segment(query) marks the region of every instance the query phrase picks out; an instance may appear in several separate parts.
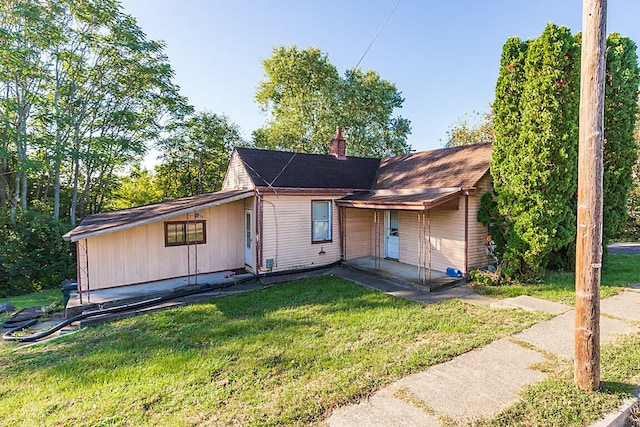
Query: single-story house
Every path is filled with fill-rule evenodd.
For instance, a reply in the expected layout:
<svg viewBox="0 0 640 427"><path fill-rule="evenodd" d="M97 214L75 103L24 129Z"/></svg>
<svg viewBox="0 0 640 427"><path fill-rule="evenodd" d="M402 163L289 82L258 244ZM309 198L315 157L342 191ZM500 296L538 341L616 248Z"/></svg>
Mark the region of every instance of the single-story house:
<svg viewBox="0 0 640 427"><path fill-rule="evenodd" d="M233 151L221 191L182 198L134 208L88 216L63 238L77 244L77 278L80 291L109 288L205 273L237 269L258 273L299 269L363 257L388 258L415 266L424 280L431 270L442 271L450 267L467 273L471 267L487 265L485 247L487 228L477 221L481 195L493 188L489 170L492 148L490 144L440 149L378 159L346 156L346 143L339 130L330 145L330 154L322 155L240 148Z"/></svg>

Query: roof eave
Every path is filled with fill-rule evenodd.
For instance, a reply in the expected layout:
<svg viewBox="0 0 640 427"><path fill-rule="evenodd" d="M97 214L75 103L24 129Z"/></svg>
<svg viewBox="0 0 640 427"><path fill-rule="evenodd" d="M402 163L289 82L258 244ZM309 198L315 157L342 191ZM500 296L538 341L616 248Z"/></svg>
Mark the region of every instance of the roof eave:
<svg viewBox="0 0 640 427"><path fill-rule="evenodd" d="M424 204L417 202L408 203L406 202L376 202L362 201L340 200L336 200L336 205L343 207L366 209L391 210L425 210Z"/></svg>
<svg viewBox="0 0 640 427"><path fill-rule="evenodd" d="M160 221L189 213L212 207L245 199L253 196L253 190L247 190L247 191L231 197L218 200L170 212L150 218L147 218L118 226L104 228L93 232L74 234L72 230L62 236L63 240L73 242L119 231L151 223Z"/></svg>
<svg viewBox="0 0 640 427"><path fill-rule="evenodd" d="M262 186L256 186L255 189L259 194L294 194L298 195L311 194L321 194L344 195L350 195L356 193L370 192L370 189L341 188L306 188L284 187Z"/></svg>

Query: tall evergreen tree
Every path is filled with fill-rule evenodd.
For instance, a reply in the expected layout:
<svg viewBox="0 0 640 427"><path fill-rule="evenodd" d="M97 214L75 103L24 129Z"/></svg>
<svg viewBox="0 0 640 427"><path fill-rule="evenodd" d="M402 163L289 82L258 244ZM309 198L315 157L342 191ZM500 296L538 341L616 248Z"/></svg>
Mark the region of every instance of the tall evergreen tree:
<svg viewBox="0 0 640 427"><path fill-rule="evenodd" d="M526 44L513 37L505 43L494 105L496 139L491 168L499 209L505 220L507 248L503 257L508 263L507 274L521 276L537 275L547 266L569 265L573 263L575 242L578 124L579 102L580 36L572 37L568 29L550 23L540 37ZM605 107L604 188L604 243L619 231L626 219L627 195L632 184L632 167L638 156L633 134L638 118L638 88L640 81L635 44L629 39L613 33L608 39L608 47Z"/></svg>
<svg viewBox="0 0 640 427"><path fill-rule="evenodd" d="M576 191L579 89L579 47L568 28L549 24L540 37L529 43L524 63L523 75L517 76L514 85L522 88L519 108L521 116L511 109L515 107L515 103L498 104L496 114L498 139L507 139L493 163L500 212L508 218L507 248L504 257L508 262L506 272L527 277L540 274L547 265L550 254L568 250L575 238L575 195ZM499 82L497 93L509 82Z"/></svg>
<svg viewBox="0 0 640 427"><path fill-rule="evenodd" d="M493 148L491 167L491 173L494 179L494 189L501 194L499 201L500 209L503 213L514 201L510 189L509 180L517 177L518 169L518 162L509 160L519 157L519 146L518 141L522 117L520 105L524 84L524 67L528 43L522 41L516 37L510 37L503 47L500 69L496 87L496 97L493 104L495 140ZM507 218L511 217L507 214Z"/></svg>
<svg viewBox="0 0 640 427"><path fill-rule="evenodd" d="M603 161L604 165L603 224L603 243L605 244L621 230L627 219L627 202L629 191L633 183L632 179L633 167L638 158L638 149L634 136L638 114L638 88L640 84L640 74L635 42L614 32L607 38L607 71L605 85L605 109L604 116L605 140Z"/></svg>

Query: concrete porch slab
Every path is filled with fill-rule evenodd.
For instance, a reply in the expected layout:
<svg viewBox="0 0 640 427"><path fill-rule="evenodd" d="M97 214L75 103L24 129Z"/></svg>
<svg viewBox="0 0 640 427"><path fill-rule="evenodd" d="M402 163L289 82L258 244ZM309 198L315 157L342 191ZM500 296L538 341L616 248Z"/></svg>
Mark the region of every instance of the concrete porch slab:
<svg viewBox="0 0 640 427"><path fill-rule="evenodd" d="M82 294L75 292L71 294L67 307L68 317L86 310L101 306L108 307L151 298L217 285L226 285L231 284L240 279L253 276L251 273L234 274L230 271L218 272L198 275L197 279L193 276L168 279L145 283L82 292Z"/></svg>
<svg viewBox="0 0 640 427"><path fill-rule="evenodd" d="M369 256L345 261L344 264L347 267L365 271L369 273L378 275L394 282L404 284L425 292L432 292L464 282L464 278L453 277L447 276L444 272L433 270L427 280L421 281L420 275L417 266L403 263L396 260L386 259L380 259L378 264L375 257Z"/></svg>

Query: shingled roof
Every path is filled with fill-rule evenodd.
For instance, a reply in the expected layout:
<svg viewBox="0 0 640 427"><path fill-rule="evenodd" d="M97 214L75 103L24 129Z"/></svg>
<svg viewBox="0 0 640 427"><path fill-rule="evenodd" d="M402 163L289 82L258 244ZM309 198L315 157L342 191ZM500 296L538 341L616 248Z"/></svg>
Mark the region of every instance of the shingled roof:
<svg viewBox="0 0 640 427"><path fill-rule="evenodd" d="M387 189L423 189L450 188L459 187L467 189L472 187L489 171L492 149L492 144L473 145L439 149L390 157L382 159L372 188L376 190Z"/></svg>
<svg viewBox="0 0 640 427"><path fill-rule="evenodd" d="M370 189L380 163L380 159L356 157L347 157L342 160L330 155L309 154L242 148L235 148L256 187L266 187L300 189L329 189L366 190Z"/></svg>
<svg viewBox="0 0 640 427"><path fill-rule="evenodd" d="M382 159L371 190L365 194L353 194L335 202L340 206L375 209L415 209L419 210L441 208L457 209L457 196L474 187L479 180L489 172L492 148L491 144L483 144L434 150L391 157Z"/></svg>
<svg viewBox="0 0 640 427"><path fill-rule="evenodd" d="M320 155L242 148L235 148L256 188L314 189L335 190L356 193L336 201L339 205L366 208L429 209L448 203L464 190L472 188L489 170L492 146L487 144L447 148L378 159L357 157L336 158L332 155ZM204 208L250 197L254 194L253 190L228 190L182 198L134 208L87 216L76 228L63 236L64 240L76 241L86 238L173 217Z"/></svg>
<svg viewBox="0 0 640 427"><path fill-rule="evenodd" d="M63 236L64 240L75 242L82 239L112 232L181 215L198 210L249 197L253 195L253 190L231 190L197 195L126 209L96 214L85 217L78 226Z"/></svg>

